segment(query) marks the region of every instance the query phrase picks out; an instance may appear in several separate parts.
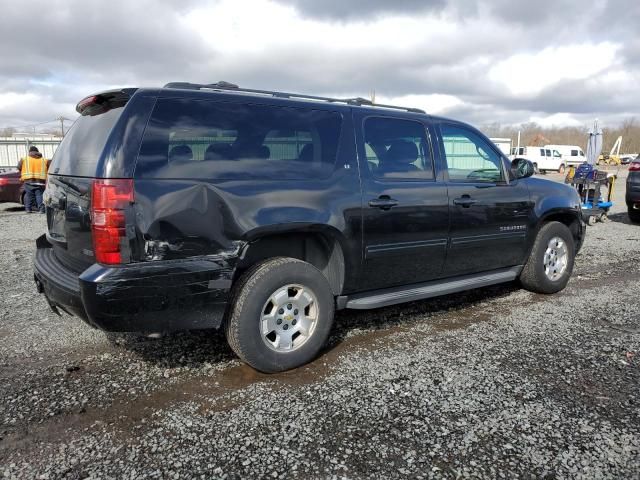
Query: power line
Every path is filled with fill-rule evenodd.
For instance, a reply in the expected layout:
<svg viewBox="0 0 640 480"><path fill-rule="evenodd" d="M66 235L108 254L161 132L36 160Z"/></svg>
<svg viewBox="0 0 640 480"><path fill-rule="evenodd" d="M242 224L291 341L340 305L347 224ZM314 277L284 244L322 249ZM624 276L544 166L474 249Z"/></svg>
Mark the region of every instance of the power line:
<svg viewBox="0 0 640 480"><path fill-rule="evenodd" d="M38 123L26 125L12 126L6 126L1 128L4 129L12 129L16 130L21 129L32 128L43 125L56 122L60 122L62 118L66 121L70 119L62 117L61 117L56 118L56 119Z"/></svg>
<svg viewBox="0 0 640 480"><path fill-rule="evenodd" d="M65 135L64 123L65 121L69 121L70 119L63 116L59 116L56 120L60 121L61 125L61 132L63 138Z"/></svg>

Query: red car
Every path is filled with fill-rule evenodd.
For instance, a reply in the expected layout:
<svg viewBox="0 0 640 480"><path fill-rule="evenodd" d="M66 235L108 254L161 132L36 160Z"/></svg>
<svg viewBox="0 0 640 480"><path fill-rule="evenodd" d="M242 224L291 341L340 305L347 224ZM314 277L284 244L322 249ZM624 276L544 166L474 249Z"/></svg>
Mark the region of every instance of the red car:
<svg viewBox="0 0 640 480"><path fill-rule="evenodd" d="M23 203L24 197L24 187L22 182L20 179L20 172L15 169L0 169L0 203L6 202Z"/></svg>

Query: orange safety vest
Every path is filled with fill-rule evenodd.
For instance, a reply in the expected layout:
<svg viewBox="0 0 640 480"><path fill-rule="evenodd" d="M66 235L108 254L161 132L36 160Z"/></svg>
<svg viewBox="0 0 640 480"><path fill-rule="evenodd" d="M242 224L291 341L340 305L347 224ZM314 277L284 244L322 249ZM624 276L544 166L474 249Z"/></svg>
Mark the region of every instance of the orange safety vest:
<svg viewBox="0 0 640 480"><path fill-rule="evenodd" d="M32 180L40 180L45 181L47 176L47 160L43 157L39 158L35 158L28 156L22 160L21 173L21 181Z"/></svg>

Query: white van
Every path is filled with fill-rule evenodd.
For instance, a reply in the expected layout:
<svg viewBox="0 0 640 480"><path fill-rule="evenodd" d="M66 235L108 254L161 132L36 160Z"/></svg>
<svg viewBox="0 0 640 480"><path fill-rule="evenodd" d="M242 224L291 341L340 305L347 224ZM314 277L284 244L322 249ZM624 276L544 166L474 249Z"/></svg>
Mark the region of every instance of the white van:
<svg viewBox="0 0 640 480"><path fill-rule="evenodd" d="M582 148L574 145L546 145L544 149L553 149L557 150L561 154L564 159L567 166L572 165L578 165L586 161L586 158Z"/></svg>
<svg viewBox="0 0 640 480"><path fill-rule="evenodd" d="M532 162L537 171L545 173L548 171L555 171L560 173L564 173L566 165L561 154L558 150L547 147L541 147L528 146L524 147L513 147L511 154L510 159L520 158L524 158Z"/></svg>

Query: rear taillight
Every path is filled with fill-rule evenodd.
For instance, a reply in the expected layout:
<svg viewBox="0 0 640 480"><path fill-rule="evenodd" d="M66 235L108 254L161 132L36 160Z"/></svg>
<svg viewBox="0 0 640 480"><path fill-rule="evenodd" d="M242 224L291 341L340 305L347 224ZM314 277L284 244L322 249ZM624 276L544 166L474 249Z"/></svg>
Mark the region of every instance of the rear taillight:
<svg viewBox="0 0 640 480"><path fill-rule="evenodd" d="M92 184L92 197L91 210L93 241L95 258L99 263L112 265L122 263L122 247L123 241L126 237L126 227L125 210L134 200L133 179L95 179Z"/></svg>
<svg viewBox="0 0 640 480"><path fill-rule="evenodd" d="M629 167L629 171L640 171L640 162L635 162L635 161L631 163Z"/></svg>
<svg viewBox="0 0 640 480"><path fill-rule="evenodd" d="M3 177L5 178L0 178L0 186L4 186L9 185L9 178Z"/></svg>

